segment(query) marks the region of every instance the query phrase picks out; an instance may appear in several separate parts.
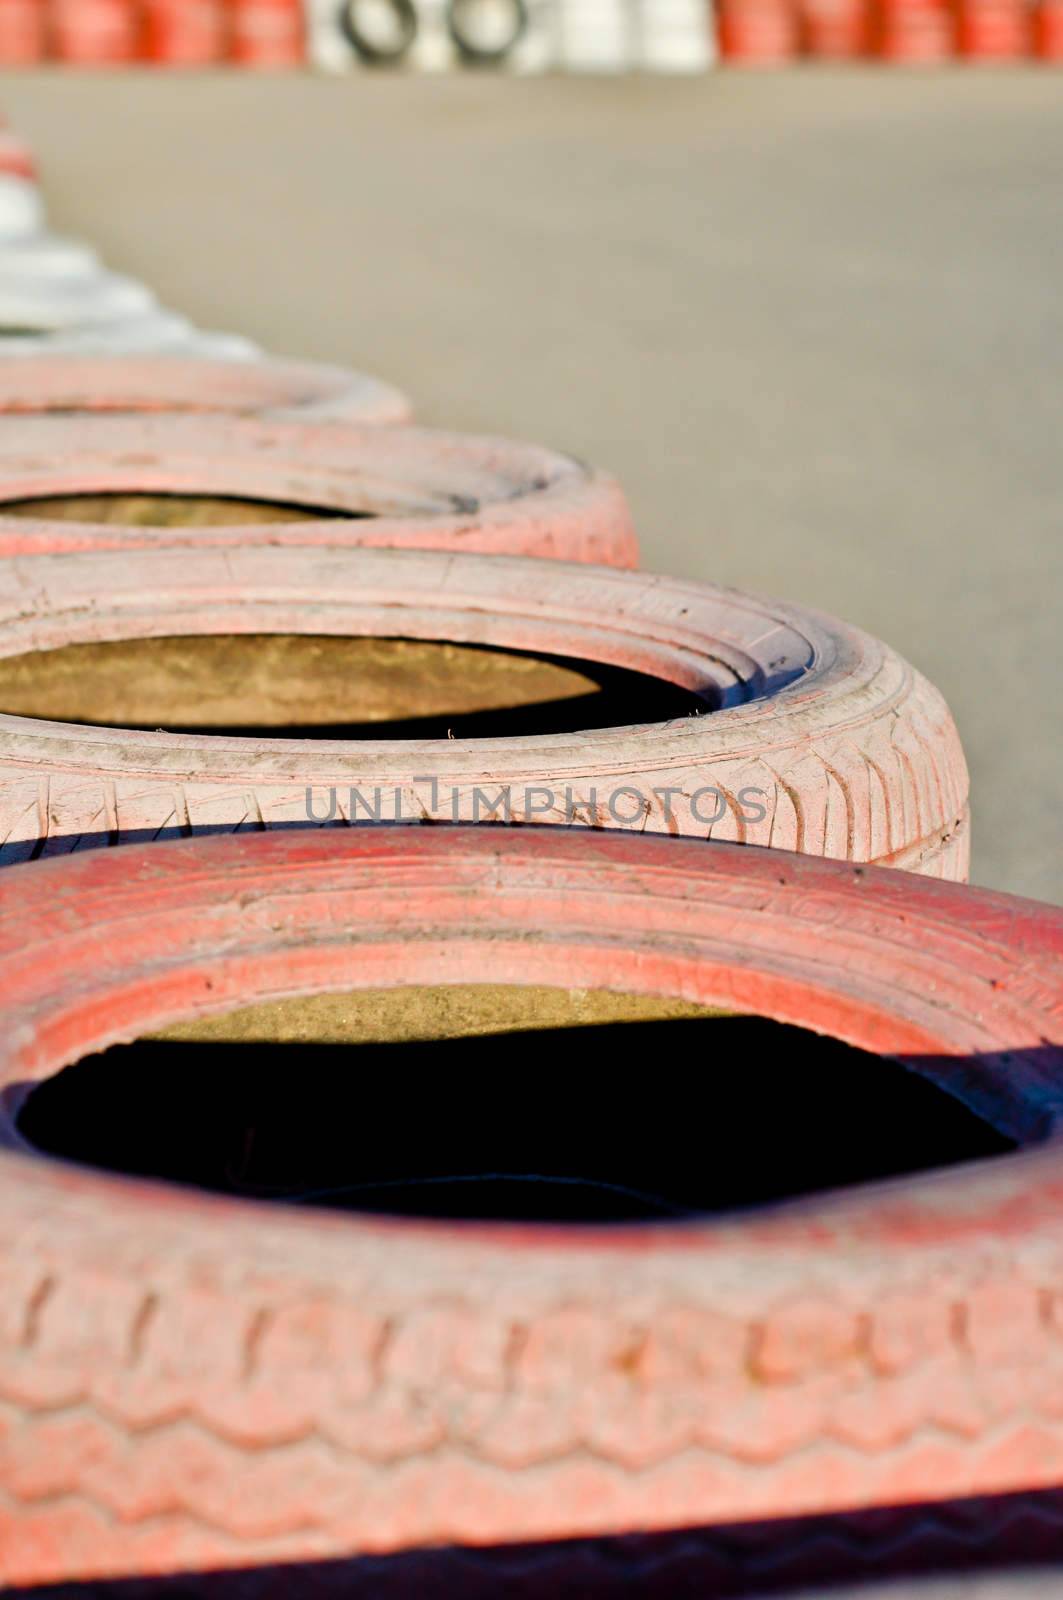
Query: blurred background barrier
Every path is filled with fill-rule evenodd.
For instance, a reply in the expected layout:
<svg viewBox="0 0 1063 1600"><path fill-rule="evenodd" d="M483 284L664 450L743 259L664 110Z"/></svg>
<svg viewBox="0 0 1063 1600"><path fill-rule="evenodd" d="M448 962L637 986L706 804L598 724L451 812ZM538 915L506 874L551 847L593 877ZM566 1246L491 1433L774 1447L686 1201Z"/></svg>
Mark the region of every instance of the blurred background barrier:
<svg viewBox="0 0 1063 1600"><path fill-rule="evenodd" d="M633 70L699 72L717 63L766 67L802 58L836 61L877 59L886 63L931 65L942 62L1063 61L1063 0L0 0L0 68L54 62L77 67L113 67L141 63L163 68L291 69L309 65L325 71L396 67L421 72L492 68L527 74L555 69L606 73Z"/></svg>

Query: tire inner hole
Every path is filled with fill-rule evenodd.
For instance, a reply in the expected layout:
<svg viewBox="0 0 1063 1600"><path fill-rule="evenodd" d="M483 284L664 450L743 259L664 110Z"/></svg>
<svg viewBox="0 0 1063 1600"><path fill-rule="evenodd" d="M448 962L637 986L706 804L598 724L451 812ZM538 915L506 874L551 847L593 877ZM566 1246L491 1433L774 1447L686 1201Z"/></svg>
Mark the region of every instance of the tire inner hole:
<svg viewBox="0 0 1063 1600"><path fill-rule="evenodd" d="M441 739L558 733L666 720L710 710L706 698L640 672L565 658L438 641L287 634L241 634L146 638L77 644L0 659L0 710L8 714L78 724L175 733L337 739L422 738Z"/></svg>
<svg viewBox="0 0 1063 1600"><path fill-rule="evenodd" d="M81 1060L33 1090L19 1115L22 1133L43 1152L122 1173L166 1179L225 1194L350 1211L441 1217L587 1222L649 1219L743 1207L1003 1153L1012 1143L942 1090L901 1065L804 1030L749 1016L724 1015L678 1001L596 991L468 985L362 991L264 1003L168 1030Z"/></svg>
<svg viewBox="0 0 1063 1600"><path fill-rule="evenodd" d="M373 516L372 512L342 510L236 496L171 493L107 493L33 497L4 503L0 509L4 516L88 524L102 524L136 527L201 527L362 518Z"/></svg>

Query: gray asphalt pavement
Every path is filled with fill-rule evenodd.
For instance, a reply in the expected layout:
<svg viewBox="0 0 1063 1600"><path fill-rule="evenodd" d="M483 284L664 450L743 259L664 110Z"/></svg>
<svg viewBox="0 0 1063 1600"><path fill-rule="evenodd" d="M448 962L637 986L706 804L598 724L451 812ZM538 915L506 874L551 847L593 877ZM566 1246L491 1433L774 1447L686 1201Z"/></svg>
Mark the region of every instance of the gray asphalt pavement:
<svg viewBox="0 0 1063 1600"><path fill-rule="evenodd" d="M648 565L775 593L837 612L889 639L944 689L959 721L974 777L974 880L1046 898L1063 898L1059 816L1061 571L1063 543L1063 79L1032 70L951 72L815 71L695 79L303 78L10 75L0 80L0 105L39 148L55 226L92 237L115 266L146 278L167 301L205 325L243 330L279 352L359 364L401 383L430 422L534 437L611 467L629 487Z"/></svg>

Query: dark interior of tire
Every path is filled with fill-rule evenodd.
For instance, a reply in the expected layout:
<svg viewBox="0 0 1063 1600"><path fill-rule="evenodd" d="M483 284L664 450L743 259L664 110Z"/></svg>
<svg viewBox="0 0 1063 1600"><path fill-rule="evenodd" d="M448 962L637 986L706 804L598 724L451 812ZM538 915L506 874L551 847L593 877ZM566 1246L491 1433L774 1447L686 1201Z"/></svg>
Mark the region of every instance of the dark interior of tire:
<svg viewBox="0 0 1063 1600"><path fill-rule="evenodd" d="M421 1216L598 1222L651 1220L746 1207L1004 1153L1011 1143L929 1081L895 1063L804 1030L752 1017L703 1014L696 1007L599 992L473 986L371 991L276 1002L192 1024L84 1059L33 1091L20 1114L21 1132L40 1150L88 1164L266 1201Z"/></svg>

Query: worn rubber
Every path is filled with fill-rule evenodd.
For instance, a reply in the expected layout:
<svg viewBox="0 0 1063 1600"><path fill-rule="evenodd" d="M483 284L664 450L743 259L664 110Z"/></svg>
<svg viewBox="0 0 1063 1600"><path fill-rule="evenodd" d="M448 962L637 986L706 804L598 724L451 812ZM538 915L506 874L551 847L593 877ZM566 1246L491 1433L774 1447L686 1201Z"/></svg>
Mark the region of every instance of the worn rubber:
<svg viewBox="0 0 1063 1600"><path fill-rule="evenodd" d="M370 376L333 367L266 359L238 365L230 361L126 356L118 358L67 357L44 360L39 357L0 365L0 414L127 412L188 412L262 414L305 421L330 420L363 423L402 423L410 420L410 402L398 390ZM0 253L0 283L8 264Z"/></svg>
<svg viewBox="0 0 1063 1600"><path fill-rule="evenodd" d="M571 830L407 827L185 841L29 866L0 876L0 984L8 1004L0 1057L9 1153L1 1158L0 1317L0 1577L11 1583L302 1560L439 1543L482 1544L717 1523L1023 1490L1062 1483L1063 1179L1056 1147L731 1218L606 1229L365 1220L236 1202L59 1165L25 1150L13 1121L28 1087L85 1054L173 1023L284 995L429 983L543 984L668 996L808 1027L904 1062L1023 1146L1053 1138L1063 1115L1063 912L1011 897L776 852Z"/></svg>
<svg viewBox="0 0 1063 1600"><path fill-rule="evenodd" d="M92 846L202 830L308 826L308 788L318 817L349 818L353 785L368 806L380 787L380 819L489 820L500 788L508 788L512 819L691 834L905 868L960 880L968 867L967 771L955 727L941 695L887 645L839 621L789 605L690 581L562 563L420 551L246 545L219 548L200 544L194 561L175 549L12 557L0 567L0 658L82 641L236 632L387 636L502 647L633 669L693 692L707 713L638 726L508 738L364 741L270 739L77 727L0 714L0 864ZM419 449L424 435L402 429L367 431L395 451ZM480 520L439 518L454 540ZM11 521L3 537L33 537L33 524ZM500 501L496 528L505 533L515 506ZM263 465L258 482L263 494L282 488ZM193 530L225 546L234 529ZM315 536L335 538L335 523L322 523ZM265 524L254 535L276 538L278 524Z"/></svg>
<svg viewBox="0 0 1063 1600"><path fill-rule="evenodd" d="M0 553L70 551L181 542L233 544L342 544L503 553L634 566L638 547L626 501L614 479L550 450L510 441L420 429L388 429L344 423L197 415L28 417L0 434ZM3 517L5 501L102 492L182 493L267 500L359 515L356 521L293 520L288 525L254 525L218 530L158 530ZM230 388L268 390L255 364L240 365Z"/></svg>

